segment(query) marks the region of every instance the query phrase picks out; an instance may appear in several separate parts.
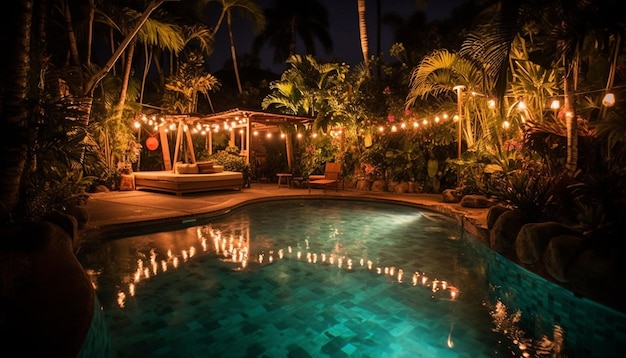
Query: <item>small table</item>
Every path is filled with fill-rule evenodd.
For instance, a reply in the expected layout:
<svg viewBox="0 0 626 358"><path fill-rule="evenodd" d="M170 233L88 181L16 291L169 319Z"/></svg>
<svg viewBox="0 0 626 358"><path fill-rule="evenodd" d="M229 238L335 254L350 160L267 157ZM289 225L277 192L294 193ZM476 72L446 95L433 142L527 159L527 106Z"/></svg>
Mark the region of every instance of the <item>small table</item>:
<svg viewBox="0 0 626 358"><path fill-rule="evenodd" d="M134 175L130 174L121 174L120 189L122 191L130 191L135 190L135 180Z"/></svg>
<svg viewBox="0 0 626 358"><path fill-rule="evenodd" d="M292 174L286 173L280 173L276 174L278 178L278 188L280 188L282 186L291 187L291 180ZM284 181L283 183L283 179L284 177Z"/></svg>

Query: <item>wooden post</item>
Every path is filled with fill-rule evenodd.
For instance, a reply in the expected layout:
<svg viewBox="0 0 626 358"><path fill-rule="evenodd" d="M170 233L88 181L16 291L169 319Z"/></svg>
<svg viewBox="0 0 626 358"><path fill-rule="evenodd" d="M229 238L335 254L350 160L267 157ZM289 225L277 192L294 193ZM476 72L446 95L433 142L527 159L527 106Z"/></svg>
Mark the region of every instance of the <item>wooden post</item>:
<svg viewBox="0 0 626 358"><path fill-rule="evenodd" d="M289 170L293 169L293 146L291 138L291 133L286 133L285 136L286 141L285 142L286 148L286 152Z"/></svg>
<svg viewBox="0 0 626 358"><path fill-rule="evenodd" d="M189 130L188 129L185 133L188 146L188 150L191 156L191 159L192 163L196 163L195 151L193 147L193 144L191 134ZM183 129L184 131L184 126Z"/></svg>
<svg viewBox="0 0 626 358"><path fill-rule="evenodd" d="M182 121L179 121L176 140L175 151L173 161L173 165L175 166L178 160L182 139L183 131L183 125Z"/></svg>
<svg viewBox="0 0 626 358"><path fill-rule="evenodd" d="M164 165L165 170L173 170L172 166L169 148L169 144L167 134L164 127L163 126L159 128L159 135L161 142L161 146Z"/></svg>

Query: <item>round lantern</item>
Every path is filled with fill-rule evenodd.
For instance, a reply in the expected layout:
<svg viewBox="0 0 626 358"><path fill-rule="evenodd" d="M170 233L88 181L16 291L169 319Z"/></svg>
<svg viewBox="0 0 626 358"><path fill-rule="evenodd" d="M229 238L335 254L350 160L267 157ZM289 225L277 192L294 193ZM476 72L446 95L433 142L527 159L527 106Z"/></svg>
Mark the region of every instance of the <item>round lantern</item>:
<svg viewBox="0 0 626 358"><path fill-rule="evenodd" d="M151 136L146 139L146 147L150 150L152 151L157 149L159 145L159 141L155 137Z"/></svg>

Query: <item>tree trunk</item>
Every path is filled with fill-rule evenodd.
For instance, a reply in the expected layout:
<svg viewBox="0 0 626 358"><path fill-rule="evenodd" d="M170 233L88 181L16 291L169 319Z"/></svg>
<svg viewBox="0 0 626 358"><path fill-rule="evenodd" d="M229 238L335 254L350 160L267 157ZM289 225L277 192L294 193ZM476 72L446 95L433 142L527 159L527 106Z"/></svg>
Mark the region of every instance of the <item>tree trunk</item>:
<svg viewBox="0 0 626 358"><path fill-rule="evenodd" d="M88 20L87 51L86 62L89 67L91 64L92 50L93 30L93 26L95 15L96 8L94 0L89 0L89 13Z"/></svg>
<svg viewBox="0 0 626 358"><path fill-rule="evenodd" d="M71 62L71 65L80 66L80 60L75 32L74 33L72 18L70 9L69 2L64 2L64 13L66 24L66 29L68 37L69 46Z"/></svg>
<svg viewBox="0 0 626 358"><path fill-rule="evenodd" d="M366 4L365 0L358 0L358 8L359 28L361 47L364 60L364 64L367 70L368 76L370 72L369 65L369 52L367 31L366 20Z"/></svg>
<svg viewBox="0 0 626 358"><path fill-rule="evenodd" d="M566 73L564 77L564 107L566 122L567 148L567 155L566 168L571 174L577 169L578 151L577 145L578 143L578 137L577 120L575 110L573 84L570 76L571 70Z"/></svg>
<svg viewBox="0 0 626 358"><path fill-rule="evenodd" d="M238 88L239 94L243 93L240 79L239 74L237 60L233 35L232 28L231 11L227 9L227 20L228 30L230 42L231 56L232 58L234 71Z"/></svg>
<svg viewBox="0 0 626 358"><path fill-rule="evenodd" d="M15 19L7 28L11 32L6 34L7 53L11 53L11 56L5 56L8 61L5 73L5 81L0 121L2 121L2 139L0 145L2 156L0 160L0 170L3 174L0 178L0 213L3 221L11 219L11 215L19 202L20 186L21 178L24 171L27 159L28 121L29 114L27 104L27 100L30 66L30 54L31 39L30 34L32 26L33 6L33 0L23 0L16 4Z"/></svg>
<svg viewBox="0 0 626 358"><path fill-rule="evenodd" d="M124 67L119 99L118 104L115 115L118 118L122 118L125 104L132 66L132 63L136 41L132 41L129 45L126 51L125 56Z"/></svg>

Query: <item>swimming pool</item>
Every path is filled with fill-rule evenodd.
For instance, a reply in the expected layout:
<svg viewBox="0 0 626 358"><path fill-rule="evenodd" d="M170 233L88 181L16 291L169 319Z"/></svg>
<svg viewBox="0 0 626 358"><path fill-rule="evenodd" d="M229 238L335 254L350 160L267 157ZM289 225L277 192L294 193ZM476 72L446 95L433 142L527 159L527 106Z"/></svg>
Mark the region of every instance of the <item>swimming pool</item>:
<svg viewBox="0 0 626 358"><path fill-rule="evenodd" d="M115 354L119 357L322 357L471 357L522 356L617 357L625 350L625 315L577 296L501 258L462 230L457 223L440 214L408 206L381 202L356 200L286 199L246 205L225 215L175 230L149 233L112 240L80 254L79 259L92 278Z"/></svg>

